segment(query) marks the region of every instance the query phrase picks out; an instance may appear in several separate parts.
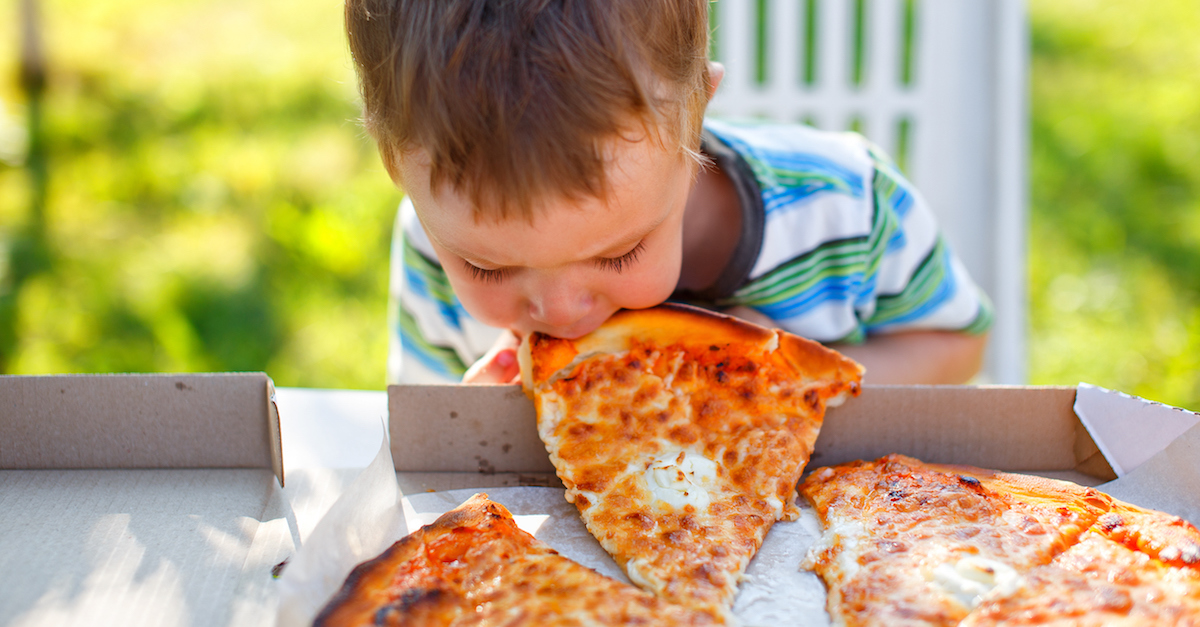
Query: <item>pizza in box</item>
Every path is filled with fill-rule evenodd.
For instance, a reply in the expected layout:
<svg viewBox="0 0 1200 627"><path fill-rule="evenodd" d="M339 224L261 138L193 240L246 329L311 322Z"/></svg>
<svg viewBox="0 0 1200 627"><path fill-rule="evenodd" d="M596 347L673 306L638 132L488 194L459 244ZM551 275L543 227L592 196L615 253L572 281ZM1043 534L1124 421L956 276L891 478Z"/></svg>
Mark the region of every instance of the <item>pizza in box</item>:
<svg viewBox="0 0 1200 627"><path fill-rule="evenodd" d="M737 624L730 610L747 566L775 522L797 518L797 489L827 409L861 393L862 366L819 343L691 307L667 304L653 309L620 312L589 336L569 340L534 334L523 341L520 356L523 385L536 407L538 432L582 522L634 584L612 580L574 563L514 526L504 507L480 494L356 569L317 619L317 625L512 625ZM837 625L1132 624L1200 624L1199 533L1183 520L1121 503L1091 488L1036 477L931 464L898 455L813 471L798 487L821 521L824 535L801 565L818 574L828 589L828 616Z"/></svg>

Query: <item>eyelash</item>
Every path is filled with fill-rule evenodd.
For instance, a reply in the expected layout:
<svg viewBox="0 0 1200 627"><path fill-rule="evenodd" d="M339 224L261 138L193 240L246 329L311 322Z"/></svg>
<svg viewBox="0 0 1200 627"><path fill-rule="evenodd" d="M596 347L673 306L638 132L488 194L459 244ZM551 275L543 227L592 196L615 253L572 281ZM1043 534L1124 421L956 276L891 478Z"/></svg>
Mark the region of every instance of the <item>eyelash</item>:
<svg viewBox="0 0 1200 627"><path fill-rule="evenodd" d="M471 275L474 280L485 283L499 283L504 279L507 274L507 269L486 269L480 268L464 260L464 265Z"/></svg>
<svg viewBox="0 0 1200 627"><path fill-rule="evenodd" d="M601 258L596 260L597 265L602 269L621 273L624 268L636 262L641 253L644 251L644 242L639 242L633 249L621 256L616 258Z"/></svg>
<svg viewBox="0 0 1200 627"><path fill-rule="evenodd" d="M598 258L595 263L603 270L620 273L627 267L637 261L640 255L645 250L644 242L640 242L631 250L617 258ZM463 264L474 280L485 283L500 283L508 274L508 269L488 269L480 268L464 260Z"/></svg>

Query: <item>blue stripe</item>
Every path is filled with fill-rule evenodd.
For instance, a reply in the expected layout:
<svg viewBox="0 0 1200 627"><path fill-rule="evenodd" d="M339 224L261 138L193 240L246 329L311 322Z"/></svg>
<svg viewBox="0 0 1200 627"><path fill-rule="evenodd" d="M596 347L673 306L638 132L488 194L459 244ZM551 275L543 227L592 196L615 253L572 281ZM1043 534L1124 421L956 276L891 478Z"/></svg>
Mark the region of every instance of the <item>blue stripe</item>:
<svg viewBox="0 0 1200 627"><path fill-rule="evenodd" d="M778 210L795 208L807 204L807 201L815 200L816 196L825 192L842 192L837 187L815 179L811 185L799 186L780 186L763 190L764 212L768 216Z"/></svg>
<svg viewBox="0 0 1200 627"><path fill-rule="evenodd" d="M863 179L857 173L842 166L836 162L816 155L803 153L788 153L759 149L755 155L762 158L774 169L798 173L819 173L835 179L844 184L847 192L857 195L864 189Z"/></svg>
<svg viewBox="0 0 1200 627"><path fill-rule="evenodd" d="M900 218L904 218L908 213L914 203L914 198L905 185L902 184L897 180L897 188L893 194L887 200Z"/></svg>
<svg viewBox="0 0 1200 627"><path fill-rule="evenodd" d="M453 380L462 377L459 373L451 371L446 364L437 359L434 355L421 350L419 342L409 334L405 332L401 325L397 324L402 346L401 358L415 357L417 361L430 370L439 375Z"/></svg>
<svg viewBox="0 0 1200 627"><path fill-rule="evenodd" d="M902 324L922 318L949 301L957 291L957 286L951 263L951 256L949 252L949 247L946 247L943 257L946 279L938 285L933 294L916 308L905 314L891 319L885 322L868 326L868 331L873 331L885 328L889 326Z"/></svg>
<svg viewBox="0 0 1200 627"><path fill-rule="evenodd" d="M443 301L434 297L431 292L424 276L409 266L404 266L405 278L411 292L417 297L434 303L444 321L453 328L462 330L459 316L459 312L466 313L456 297L450 302Z"/></svg>
<svg viewBox="0 0 1200 627"><path fill-rule="evenodd" d="M854 302L854 309L860 310L873 300L875 294L878 276L877 273L863 279L861 284L860 291Z"/></svg>
<svg viewBox="0 0 1200 627"><path fill-rule="evenodd" d="M858 272L850 275L828 277L822 280L815 286L788 300L770 304L751 303L754 307L773 319L784 320L800 316L827 302L835 301L852 302L862 291L864 280L862 273Z"/></svg>

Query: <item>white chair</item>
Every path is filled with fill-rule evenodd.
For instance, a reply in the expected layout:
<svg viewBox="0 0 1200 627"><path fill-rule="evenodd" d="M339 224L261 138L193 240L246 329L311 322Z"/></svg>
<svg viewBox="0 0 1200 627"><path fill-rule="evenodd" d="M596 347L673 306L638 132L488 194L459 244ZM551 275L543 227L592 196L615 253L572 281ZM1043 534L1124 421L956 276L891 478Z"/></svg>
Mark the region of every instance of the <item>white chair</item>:
<svg viewBox="0 0 1200 627"><path fill-rule="evenodd" d="M927 198L957 254L995 304L995 316L981 382L1019 384L1026 382L1026 308L1027 102L1028 50L1025 6L1021 0L718 0L713 4L714 56L726 66L726 76L709 110L715 115L807 122L823 129L857 129L889 152Z"/></svg>

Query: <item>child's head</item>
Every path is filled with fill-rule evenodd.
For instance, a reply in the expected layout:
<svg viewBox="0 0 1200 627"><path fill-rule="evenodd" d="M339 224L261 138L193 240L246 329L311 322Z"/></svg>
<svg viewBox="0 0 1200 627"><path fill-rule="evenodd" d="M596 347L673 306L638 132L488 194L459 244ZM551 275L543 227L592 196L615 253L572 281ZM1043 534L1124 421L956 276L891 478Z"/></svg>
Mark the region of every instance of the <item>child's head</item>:
<svg viewBox="0 0 1200 627"><path fill-rule="evenodd" d="M591 329L619 307L646 307L665 300L677 280L683 206L697 162L702 118L713 85L707 62L709 0L346 0L346 20L351 49L360 78L366 127L376 140L389 174L409 194L460 299L473 315L492 325L571 336Z"/></svg>

